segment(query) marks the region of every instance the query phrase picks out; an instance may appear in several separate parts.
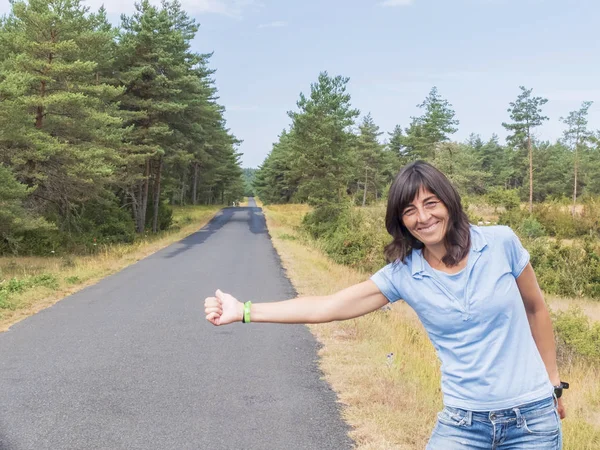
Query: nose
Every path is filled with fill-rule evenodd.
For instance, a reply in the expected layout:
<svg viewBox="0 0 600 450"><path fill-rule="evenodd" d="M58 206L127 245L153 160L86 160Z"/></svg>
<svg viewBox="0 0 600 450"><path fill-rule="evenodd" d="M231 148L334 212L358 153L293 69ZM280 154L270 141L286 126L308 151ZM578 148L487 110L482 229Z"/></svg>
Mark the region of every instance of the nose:
<svg viewBox="0 0 600 450"><path fill-rule="evenodd" d="M425 223L429 220L430 214L430 213L423 208L418 208L418 218L419 222Z"/></svg>

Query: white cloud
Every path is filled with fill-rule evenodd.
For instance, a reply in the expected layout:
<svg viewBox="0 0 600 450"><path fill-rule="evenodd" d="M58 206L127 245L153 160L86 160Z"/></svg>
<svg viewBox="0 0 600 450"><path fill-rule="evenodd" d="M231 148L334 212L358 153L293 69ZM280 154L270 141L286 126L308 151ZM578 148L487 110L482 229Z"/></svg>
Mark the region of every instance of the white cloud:
<svg viewBox="0 0 600 450"><path fill-rule="evenodd" d="M241 18L244 11L247 7L254 6L260 6L256 0L180 0L183 9L191 15L204 14L220 14L235 18ZM135 0L83 0L82 3L94 11L104 5L108 13L114 14L131 13L134 9ZM8 12L10 9L10 4L5 0L0 0L0 13ZM151 3L158 5L161 0L151 0Z"/></svg>
<svg viewBox="0 0 600 450"><path fill-rule="evenodd" d="M413 4L413 0L386 0L382 2L380 2L380 5L385 7L406 6Z"/></svg>
<svg viewBox="0 0 600 450"><path fill-rule="evenodd" d="M285 27L289 24L287 22L283 21L275 21L265 24L261 24L257 27L260 28L278 28Z"/></svg>

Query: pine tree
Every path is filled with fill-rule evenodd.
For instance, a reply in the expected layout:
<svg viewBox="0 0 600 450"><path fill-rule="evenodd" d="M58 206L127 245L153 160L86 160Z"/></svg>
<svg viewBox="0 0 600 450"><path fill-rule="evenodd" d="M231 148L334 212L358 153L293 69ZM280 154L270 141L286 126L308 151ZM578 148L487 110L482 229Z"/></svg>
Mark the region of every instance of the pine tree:
<svg viewBox="0 0 600 450"><path fill-rule="evenodd" d="M423 116L417 117L413 117L411 124L406 130L405 146L408 147L411 156L423 159L435 159L435 151L438 144L449 140L449 134L454 134L457 130L459 122L455 117L455 113L451 105L447 100L442 98L438 92L437 87L433 87L423 103L416 106L424 110Z"/></svg>
<svg viewBox="0 0 600 450"><path fill-rule="evenodd" d="M172 5L164 2L161 10L146 0L136 4L136 10L131 17L123 17L117 66L119 80L126 90L120 101L129 129L127 139L131 144L125 148L128 165L128 179L123 180L130 198L138 232L142 234L146 225L149 198L153 200L151 209L153 213L151 219L153 231L157 231L157 220L161 191L161 178L166 153L168 158L173 145L173 130L169 121L185 110L186 105L178 101L182 88L188 85L190 81L186 56L187 43L181 30L177 29L176 20L184 20L168 8Z"/></svg>
<svg viewBox="0 0 600 450"><path fill-rule="evenodd" d="M113 34L101 11L96 15L89 13L79 0L32 0L13 2L11 14L3 20L1 26L0 94L3 112L0 119L0 143L2 160L11 166L18 180L31 187L37 187L31 194L32 203L49 217L54 217L62 230L71 230L80 204L99 196L109 181L116 163L116 149L121 139L121 123L114 101L121 91L107 84L99 78L100 64L90 57L111 46Z"/></svg>
<svg viewBox="0 0 600 450"><path fill-rule="evenodd" d="M409 163L413 160L413 155L409 154L406 145L406 138L400 125L396 125L392 132L388 132L389 138L387 145L387 149L391 152L396 155L400 165L402 166Z"/></svg>
<svg viewBox="0 0 600 450"><path fill-rule="evenodd" d="M575 215L576 211L576 206L578 187L578 179L579 159L582 148L591 136L591 132L587 130L587 126L588 122L587 118L589 109L594 102L587 101L583 102L579 110L570 112L566 118L561 117L561 121L569 127L564 132L564 138L574 153L573 172L574 176L573 189L573 205L572 214Z"/></svg>
<svg viewBox="0 0 600 450"><path fill-rule="evenodd" d="M533 155L532 134L533 128L540 126L548 117L541 115L542 110L541 107L547 103L547 99L540 97L532 97L532 89L527 89L520 85L521 92L516 101L510 103L509 114L514 123L503 123L502 126L513 133L507 137L507 141L514 147L527 149L529 156L529 212L532 213L533 209Z"/></svg>
<svg viewBox="0 0 600 450"><path fill-rule="evenodd" d="M331 77L325 71L319 75L317 82L312 84L309 97L301 94L297 105L300 111L288 113L293 121L294 138L291 143L293 167L293 173L299 180L297 195L312 205L317 207L332 203L340 204L344 196L353 171L353 136L350 130L359 112L351 107L347 86L349 79L341 76Z"/></svg>
<svg viewBox="0 0 600 450"><path fill-rule="evenodd" d="M379 143L378 139L383 133L379 131L379 127L374 122L370 114L367 114L359 126L359 134L356 140L358 167L362 176L363 193L362 200L362 206L366 206L367 196L367 192L370 185L373 187L374 197L378 198L378 188L377 179L382 161L383 146Z"/></svg>

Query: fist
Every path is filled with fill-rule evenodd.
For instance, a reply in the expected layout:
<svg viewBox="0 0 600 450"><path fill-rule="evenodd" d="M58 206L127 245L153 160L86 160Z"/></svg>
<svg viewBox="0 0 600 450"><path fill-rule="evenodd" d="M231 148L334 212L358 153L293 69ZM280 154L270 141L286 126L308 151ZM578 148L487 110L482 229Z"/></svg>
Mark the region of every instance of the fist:
<svg viewBox="0 0 600 450"><path fill-rule="evenodd" d="M243 304L231 295L224 293L220 290L216 290L215 297L207 297L205 300L205 309L206 319L215 326L224 325L242 320L243 310Z"/></svg>

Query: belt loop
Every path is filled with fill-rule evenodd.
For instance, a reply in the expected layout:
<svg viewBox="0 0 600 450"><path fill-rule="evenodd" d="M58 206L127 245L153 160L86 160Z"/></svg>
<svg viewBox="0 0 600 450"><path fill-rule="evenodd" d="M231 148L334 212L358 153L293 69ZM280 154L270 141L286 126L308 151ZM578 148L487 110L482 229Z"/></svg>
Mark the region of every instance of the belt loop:
<svg viewBox="0 0 600 450"><path fill-rule="evenodd" d="M465 420L465 425L467 426L471 426L472 424L472 415L473 415L472 411L467 411L467 413L464 420Z"/></svg>
<svg viewBox="0 0 600 450"><path fill-rule="evenodd" d="M522 416L519 408L513 408L514 413L515 411L517 422L517 427L520 428L523 426L524 419L523 416Z"/></svg>

